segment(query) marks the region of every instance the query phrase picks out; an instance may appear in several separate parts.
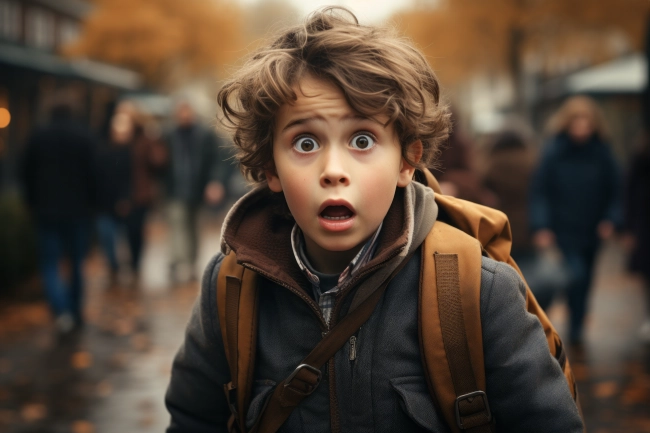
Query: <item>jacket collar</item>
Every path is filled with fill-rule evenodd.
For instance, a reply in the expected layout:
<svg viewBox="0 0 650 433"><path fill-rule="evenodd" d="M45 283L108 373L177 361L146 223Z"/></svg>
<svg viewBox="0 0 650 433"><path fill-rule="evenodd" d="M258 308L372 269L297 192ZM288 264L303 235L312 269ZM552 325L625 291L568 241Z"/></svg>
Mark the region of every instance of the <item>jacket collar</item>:
<svg viewBox="0 0 650 433"><path fill-rule="evenodd" d="M222 226L221 249L224 254L228 254L231 250L237 254L238 262L283 285L308 290L311 285L296 263L291 244L291 231L295 223L288 212L283 195L271 192L266 185L261 185L243 196L232 208L226 217ZM363 268L373 268L398 257L404 258L411 249L418 247L430 229L437 216L437 207L433 199L433 190L413 181L408 187L397 189L394 199L384 220L375 255Z"/></svg>

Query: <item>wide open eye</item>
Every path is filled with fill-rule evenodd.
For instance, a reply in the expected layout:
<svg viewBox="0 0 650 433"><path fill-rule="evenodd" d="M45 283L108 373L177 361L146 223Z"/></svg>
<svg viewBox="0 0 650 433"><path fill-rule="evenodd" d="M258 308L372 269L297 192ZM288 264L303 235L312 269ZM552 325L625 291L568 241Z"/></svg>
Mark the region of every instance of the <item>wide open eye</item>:
<svg viewBox="0 0 650 433"><path fill-rule="evenodd" d="M351 148L362 150L367 150L371 148L375 145L375 138L368 134L360 134L352 138L351 144Z"/></svg>
<svg viewBox="0 0 650 433"><path fill-rule="evenodd" d="M298 152L303 153L309 153L314 151L320 148L319 144L311 137L301 137L294 141L294 147Z"/></svg>

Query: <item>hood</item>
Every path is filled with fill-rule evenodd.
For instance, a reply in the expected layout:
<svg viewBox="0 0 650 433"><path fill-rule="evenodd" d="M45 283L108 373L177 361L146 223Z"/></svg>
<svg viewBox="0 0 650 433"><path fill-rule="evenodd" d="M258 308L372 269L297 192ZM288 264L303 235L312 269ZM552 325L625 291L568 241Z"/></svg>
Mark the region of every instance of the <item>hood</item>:
<svg viewBox="0 0 650 433"><path fill-rule="evenodd" d="M221 249L224 254L234 251L237 255L238 262L285 286L309 290L310 284L297 265L291 246L291 231L295 223L288 212L283 194L271 192L265 184L252 190L235 203L225 219L222 228ZM381 266L365 280L356 292L351 308L355 307L383 282L410 252L419 247L435 222L437 215L437 207L432 189L416 182L412 182L406 187L397 189L394 199L384 220L374 258L358 271L358 275L364 274L364 270Z"/></svg>

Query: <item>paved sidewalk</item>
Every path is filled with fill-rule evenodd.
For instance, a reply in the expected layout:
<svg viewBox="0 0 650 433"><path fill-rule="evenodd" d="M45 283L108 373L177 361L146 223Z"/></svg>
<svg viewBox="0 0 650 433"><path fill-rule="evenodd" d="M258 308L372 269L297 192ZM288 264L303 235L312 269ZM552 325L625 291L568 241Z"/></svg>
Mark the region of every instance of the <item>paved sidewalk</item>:
<svg viewBox="0 0 650 433"><path fill-rule="evenodd" d="M167 279L165 225L155 218L148 227L149 242L144 258L141 286L139 290L120 288L109 290L102 257L97 250L93 252L86 266L88 285L87 308L88 326L74 337L58 342L50 324L49 314L43 302L17 305L0 305L0 431L8 433L64 433L162 432L169 421L163 402L173 356L182 340L185 324L197 293L197 282L170 288ZM601 256L584 349L572 349L570 355L579 383L580 394L589 432L650 432L650 349L636 339L636 330L643 320L645 303L639 283L623 273L622 255L614 246L609 246ZM202 231L200 261L203 267L218 248L219 221L210 221ZM549 313L563 335L566 309L558 302Z"/></svg>

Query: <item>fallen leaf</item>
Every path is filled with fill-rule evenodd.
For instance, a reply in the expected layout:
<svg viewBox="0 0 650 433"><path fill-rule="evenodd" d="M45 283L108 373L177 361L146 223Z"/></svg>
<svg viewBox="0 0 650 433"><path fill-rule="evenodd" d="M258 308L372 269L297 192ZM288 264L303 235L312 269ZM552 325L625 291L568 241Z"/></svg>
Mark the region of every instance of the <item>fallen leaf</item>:
<svg viewBox="0 0 650 433"><path fill-rule="evenodd" d="M94 424L84 420L77 420L72 423L71 429L72 433L93 433L95 432L95 428Z"/></svg>
<svg viewBox="0 0 650 433"><path fill-rule="evenodd" d="M28 422L33 422L41 420L47 416L47 408L44 404L36 403L31 403L33 404L28 404L22 407L21 412L21 416L24 421Z"/></svg>
<svg viewBox="0 0 650 433"><path fill-rule="evenodd" d="M593 389L593 393L596 397L601 398L608 398L612 396L618 392L619 386L616 382L612 381L607 381L609 382L604 382L594 385Z"/></svg>
<svg viewBox="0 0 650 433"><path fill-rule="evenodd" d="M86 369L92 365L93 360L92 355L88 352L83 351L81 352L77 352L73 354L71 361L73 368L81 370L82 369Z"/></svg>

